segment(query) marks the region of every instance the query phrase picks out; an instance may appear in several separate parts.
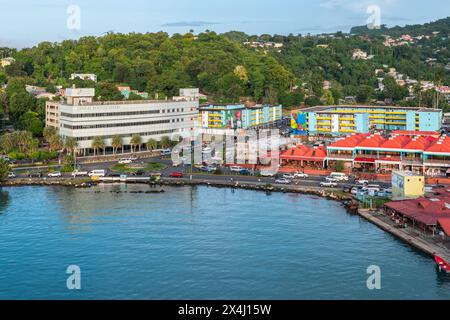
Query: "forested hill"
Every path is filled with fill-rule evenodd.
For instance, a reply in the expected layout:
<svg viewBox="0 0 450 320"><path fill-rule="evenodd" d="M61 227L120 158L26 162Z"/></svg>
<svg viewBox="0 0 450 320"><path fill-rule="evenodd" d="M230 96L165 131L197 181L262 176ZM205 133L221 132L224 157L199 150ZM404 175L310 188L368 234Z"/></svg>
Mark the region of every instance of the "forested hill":
<svg viewBox="0 0 450 320"><path fill-rule="evenodd" d="M251 96L258 100L268 95L286 91L294 79L294 75L271 55L267 55L245 48L242 44L211 32L203 33L196 36L190 33L183 35L176 34L172 36L161 32L142 34L110 34L100 37L84 37L76 41L68 40L58 43L43 42L35 47L17 52L14 56L16 63L5 70L9 76L31 77L38 85L56 84L69 85L68 79L72 73L95 73L101 82L109 82L128 85L137 90L146 91L152 96L159 93L159 97L178 95L178 89L185 87L199 87L206 94L225 97Z"/></svg>
<svg viewBox="0 0 450 320"><path fill-rule="evenodd" d="M0 70L0 112L6 115L14 127L31 131L36 135L41 134L45 115L45 99L39 99L25 91L25 85L33 85L45 88L47 92L56 93L56 86L95 87L97 99L107 100L124 98L117 89L117 85L127 85L136 90L147 92L151 98L156 97L163 99L177 94L180 87L197 87L208 96L211 103L230 103L240 101L242 97L261 103L279 103L288 108L345 102L370 103L385 103L412 106L433 106L438 105L446 111L450 110L445 95L436 95L434 90L422 91L421 82L428 81L440 86L450 85L449 17L426 25L381 30L379 34L355 35L340 32L326 35L250 35L237 31L220 34L208 31L195 35L191 33L169 35L163 32L140 34L120 34L112 33L99 37L90 36L58 43L43 42L34 47L18 50L0 47L0 57L13 57L15 62ZM70 79L71 73L95 73L98 78L98 83ZM392 44L381 34L385 31L399 36L391 36ZM415 37L406 41L401 36L408 33ZM355 58L355 52L364 56ZM134 94L133 99L141 98Z"/></svg>
<svg viewBox="0 0 450 320"><path fill-rule="evenodd" d="M432 22L423 24L410 25L402 26L397 26L389 28L385 26L387 25L382 25L380 29L370 29L365 25L363 26L353 27L350 32L352 34L356 34L377 35L384 34L392 36L400 36L406 34L413 36L417 36L430 34L434 32L439 32L443 36L448 36L450 32L450 17L449 17Z"/></svg>

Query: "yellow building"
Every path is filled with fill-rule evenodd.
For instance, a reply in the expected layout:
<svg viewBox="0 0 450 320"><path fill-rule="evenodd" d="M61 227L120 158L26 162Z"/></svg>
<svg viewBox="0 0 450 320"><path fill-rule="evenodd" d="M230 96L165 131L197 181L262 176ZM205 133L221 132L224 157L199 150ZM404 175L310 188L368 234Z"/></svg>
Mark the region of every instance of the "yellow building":
<svg viewBox="0 0 450 320"><path fill-rule="evenodd" d="M408 171L394 171L392 174L392 187L393 199L395 200L414 199L419 197L424 196L425 190L425 176L421 175Z"/></svg>

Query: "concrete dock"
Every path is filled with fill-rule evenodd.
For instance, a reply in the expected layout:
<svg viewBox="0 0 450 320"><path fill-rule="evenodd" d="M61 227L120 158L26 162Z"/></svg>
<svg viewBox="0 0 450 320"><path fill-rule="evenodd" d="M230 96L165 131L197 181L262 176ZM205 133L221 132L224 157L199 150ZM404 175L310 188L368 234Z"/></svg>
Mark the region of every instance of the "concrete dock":
<svg viewBox="0 0 450 320"><path fill-rule="evenodd" d="M396 228L396 227L384 221L366 209L359 209L358 212L359 215L370 222L376 225L380 228L412 246L421 251L433 257L437 255L441 257L447 261L450 261L450 250L442 245L428 241L412 235L403 229Z"/></svg>

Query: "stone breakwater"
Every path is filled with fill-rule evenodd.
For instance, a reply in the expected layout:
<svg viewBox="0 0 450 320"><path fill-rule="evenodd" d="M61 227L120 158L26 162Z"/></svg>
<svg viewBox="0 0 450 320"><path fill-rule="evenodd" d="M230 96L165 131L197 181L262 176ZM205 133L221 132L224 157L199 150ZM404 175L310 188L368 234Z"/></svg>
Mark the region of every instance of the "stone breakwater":
<svg viewBox="0 0 450 320"><path fill-rule="evenodd" d="M268 193L273 192L308 194L314 195L326 198L331 200L342 201L347 203L353 199L351 195L340 190L308 186L295 185L288 185L284 186L267 184L256 182L218 181L199 179L164 179L155 183L150 183L149 181L131 182L126 183L132 183L145 184L151 187L168 186L209 186L219 188L232 188L259 191ZM57 178L53 179L43 178L24 178L22 179L15 179L4 181L0 185L5 187L24 186L59 186L81 188L89 188L95 186L100 183L108 183L95 181L88 178Z"/></svg>

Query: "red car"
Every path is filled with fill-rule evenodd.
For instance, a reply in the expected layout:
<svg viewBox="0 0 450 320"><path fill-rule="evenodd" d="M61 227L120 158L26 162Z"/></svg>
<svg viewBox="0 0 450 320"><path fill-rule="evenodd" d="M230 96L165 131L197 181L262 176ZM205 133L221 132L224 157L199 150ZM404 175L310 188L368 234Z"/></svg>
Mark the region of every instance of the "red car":
<svg viewBox="0 0 450 320"><path fill-rule="evenodd" d="M183 173L181 172L172 172L169 176L169 177L174 178L183 178Z"/></svg>

